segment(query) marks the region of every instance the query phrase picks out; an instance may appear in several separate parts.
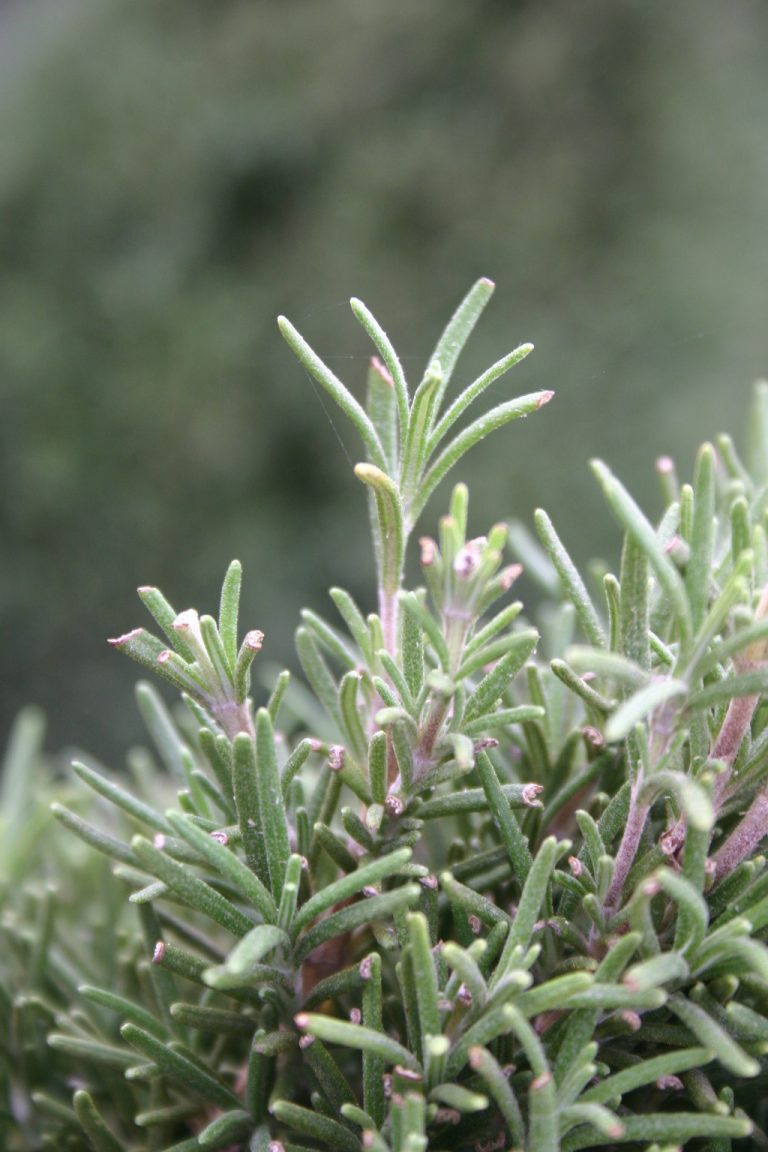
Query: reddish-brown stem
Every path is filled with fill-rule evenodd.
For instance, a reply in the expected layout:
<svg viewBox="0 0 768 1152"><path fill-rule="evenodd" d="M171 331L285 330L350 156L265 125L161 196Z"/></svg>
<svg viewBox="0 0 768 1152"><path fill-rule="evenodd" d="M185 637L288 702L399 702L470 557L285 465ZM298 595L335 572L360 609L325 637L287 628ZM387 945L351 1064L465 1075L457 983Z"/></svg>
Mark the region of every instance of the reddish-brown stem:
<svg viewBox="0 0 768 1152"><path fill-rule="evenodd" d="M221 700L208 703L208 709L231 742L239 734L244 733L255 739L255 732L249 702L237 703L231 700Z"/></svg>
<svg viewBox="0 0 768 1152"><path fill-rule="evenodd" d="M414 779L418 780L421 775L433 765L432 755L436 741L448 710L450 701L448 697L441 695L433 695L424 726L417 747L414 751L413 758Z"/></svg>
<svg viewBox="0 0 768 1152"><path fill-rule="evenodd" d="M768 832L768 794L762 791L755 798L740 822L715 855L715 878L718 880L729 874L743 861L751 855Z"/></svg>
<svg viewBox="0 0 768 1152"><path fill-rule="evenodd" d="M615 858L614 872L605 903L607 912L612 913L618 909L622 894L624 883L635 859L649 811L649 803L640 800L643 781L641 772L632 788L628 814L621 842Z"/></svg>
<svg viewBox="0 0 768 1152"><path fill-rule="evenodd" d="M749 730L754 712L760 699L759 695L753 696L735 697L731 699L721 728L711 752L711 758L723 762L725 768L716 778L714 786L713 804L716 816L727 796L728 786L731 779L733 766L744 738ZM677 856L685 840L687 822L685 816L681 815L673 826L667 830L661 838L660 845L665 853L670 856Z"/></svg>
<svg viewBox="0 0 768 1152"><path fill-rule="evenodd" d="M712 758L723 761L726 767L718 776L715 783L714 798L715 808L717 812L723 801L731 777L733 766L744 738L750 728L753 715L760 699L759 695L731 698L723 724L712 752Z"/></svg>
<svg viewBox="0 0 768 1152"><path fill-rule="evenodd" d="M381 584L378 591L379 610L385 650L394 658L396 656L397 648L398 618L398 604L397 589L393 592L387 590Z"/></svg>

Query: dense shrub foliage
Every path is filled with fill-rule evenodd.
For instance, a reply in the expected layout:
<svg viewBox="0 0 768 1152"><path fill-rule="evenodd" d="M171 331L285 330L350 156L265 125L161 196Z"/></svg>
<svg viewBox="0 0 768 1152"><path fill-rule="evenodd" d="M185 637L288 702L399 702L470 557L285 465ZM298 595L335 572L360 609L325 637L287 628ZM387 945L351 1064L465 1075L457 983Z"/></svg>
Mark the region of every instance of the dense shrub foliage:
<svg viewBox="0 0 768 1152"><path fill-rule="evenodd" d="M217 617L174 609L155 586L138 589L158 634L139 627L110 641L178 689L185 705L176 713L147 682L136 693L152 746L131 756L127 781L84 759L74 764L80 787L40 766L38 714L21 716L8 756L2 799L3 954L0 998L3 1141L12 1152L46 1146L78 1152L190 1152L194 1149L356 1152L570 1152L601 1147L727 1151L741 1138L763 1141L768 1014L768 870L760 849L768 827L768 716L762 695L768 684L768 388L757 387L745 463L727 435L701 448L691 484L681 484L668 457L657 462L667 510L654 526L605 462L592 467L624 540L618 569L582 577L546 512L535 514L537 541L522 528L496 524L482 537L469 532L468 490L458 483L436 536L419 540L424 587L406 591L402 572L413 526L432 489L489 431L542 409L553 393L536 391L459 423L469 406L532 350L523 344L479 376L451 403L444 400L460 351L493 292L481 279L456 310L415 388L374 315L356 299L351 309L375 348L363 407L286 319L280 330L306 369L348 418L366 449L354 472L369 493L379 611L365 617L347 590L332 588L333 616L305 611L295 640L305 685L280 674L265 705L253 710L249 682L265 636L238 626L242 566L229 565ZM523 561L551 598L535 625L511 594ZM46 801L55 791L58 834L47 825Z"/></svg>

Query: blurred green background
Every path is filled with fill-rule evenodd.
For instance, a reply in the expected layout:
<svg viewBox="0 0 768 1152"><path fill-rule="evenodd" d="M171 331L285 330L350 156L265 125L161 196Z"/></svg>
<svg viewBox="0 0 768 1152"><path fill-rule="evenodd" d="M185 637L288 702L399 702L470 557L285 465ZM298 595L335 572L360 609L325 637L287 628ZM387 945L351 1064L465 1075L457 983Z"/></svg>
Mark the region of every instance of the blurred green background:
<svg viewBox="0 0 768 1152"><path fill-rule="evenodd" d="M273 318L284 311L351 386L362 388L368 348L347 307L350 294L361 295L388 329L415 381L449 312L477 275L494 277L498 291L460 367L463 381L524 339L538 350L495 390L497 398L552 387L558 398L533 420L507 428L477 450L460 473L472 485L472 530L544 505L577 558L616 555L619 539L585 463L592 454L604 456L654 514L658 509L652 460L672 452L687 476L697 442L723 428L741 431L752 380L768 370L768 6L756 0L553 1L449 0L7 0L0 4L0 556L2 730L22 702L38 701L50 714L53 744L81 744L117 764L141 732L130 691L137 669L107 648L105 638L147 621L134 587L158 583L176 606L214 610L221 576L232 555L246 564L244 623L266 632L265 659L291 663L291 635L302 605L326 611L326 586L341 582L372 609L364 495L349 469L362 454L354 433L328 409L280 339ZM429 532L446 501L445 488L423 518Z"/></svg>

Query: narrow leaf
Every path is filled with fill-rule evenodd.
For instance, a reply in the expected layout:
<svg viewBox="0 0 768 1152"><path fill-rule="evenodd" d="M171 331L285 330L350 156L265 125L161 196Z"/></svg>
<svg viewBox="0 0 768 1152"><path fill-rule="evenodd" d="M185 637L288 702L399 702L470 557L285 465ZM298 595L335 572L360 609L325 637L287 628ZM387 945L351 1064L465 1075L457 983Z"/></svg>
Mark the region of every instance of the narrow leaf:
<svg viewBox="0 0 768 1152"><path fill-rule="evenodd" d="M638 723L645 719L648 714L671 700L685 696L688 692L688 685L683 681L670 678L664 678L653 681L630 697L614 712L606 724L605 733L606 740L611 743L626 738Z"/></svg>
<svg viewBox="0 0 768 1152"><path fill-rule="evenodd" d="M445 476L464 455L470 449L487 435L508 423L528 415L540 409L552 399L554 393L550 391L541 391L499 405L463 429L430 466L424 476L418 495L414 501L411 518L416 519L436 487Z"/></svg>
<svg viewBox="0 0 768 1152"><path fill-rule="evenodd" d="M463 413L488 387L531 353L534 346L528 342L521 345L503 357L488 369L472 383L466 387L437 423L429 438L427 449L427 453L430 457L437 446L446 434Z"/></svg>
<svg viewBox="0 0 768 1152"><path fill-rule="evenodd" d="M319 891L302 906L295 917L292 928L294 936L320 914L337 904L362 891L363 887L375 885L395 874L411 859L412 852L411 848L402 848L376 860L371 861Z"/></svg>
<svg viewBox="0 0 768 1152"><path fill-rule="evenodd" d="M178 863L141 836L135 836L132 842L134 853L144 867L195 908L237 936L243 936L253 927L253 922L225 897L192 873L188 867Z"/></svg>
<svg viewBox="0 0 768 1152"><path fill-rule="evenodd" d="M407 884L393 891L366 898L334 913L313 926L299 941L295 950L295 958L299 963L320 944L327 940L340 936L361 926L389 916L398 910L414 904L419 899L421 892L420 886L413 884Z"/></svg>
<svg viewBox="0 0 768 1152"><path fill-rule="evenodd" d="M692 631L690 612L683 580L672 562L664 552L652 527L628 492L602 461L594 460L591 466L602 487L607 500L613 512L626 531L630 532L645 553L660 583L669 599L679 625L683 645L687 647Z"/></svg>
<svg viewBox="0 0 768 1152"><path fill-rule="evenodd" d="M454 313L440 337L429 361L437 360L442 366L444 380L438 401L441 401L460 355L474 328L493 294L495 286L491 280L484 277L475 282Z"/></svg>
<svg viewBox="0 0 768 1152"><path fill-rule="evenodd" d="M383 1035L383 1006L381 964L381 956L374 951L362 960L357 970L364 981L362 997L362 1022L363 1026L379 1035ZM386 1105L384 1089L384 1070L386 1063L386 1057L369 1049L363 1049L363 1102L365 1108L379 1128L383 1124L386 1112Z"/></svg>
<svg viewBox="0 0 768 1152"><path fill-rule="evenodd" d="M640 1062L609 1076L584 1092L581 1098L584 1102L606 1103L613 1099L619 1099L642 1086L655 1083L661 1077L677 1075L688 1070L711 1062L714 1057L713 1052L703 1047L691 1047L645 1059Z"/></svg>
<svg viewBox="0 0 768 1152"><path fill-rule="evenodd" d="M128 1022L120 1028L121 1034L127 1042L155 1063L162 1074L185 1091L207 1100L224 1109L238 1108L240 1103L237 1096L195 1062L187 1058L173 1048L163 1043L149 1033Z"/></svg>
<svg viewBox="0 0 768 1152"><path fill-rule="evenodd" d="M263 838L255 749L253 739L243 732L237 736L232 744L233 758L233 781L234 795L247 865L256 875L265 888L270 882L269 868Z"/></svg>
<svg viewBox="0 0 768 1152"><path fill-rule="evenodd" d="M372 1052L388 1063L402 1066L415 1071L419 1071L419 1064L408 1049L382 1032L343 1020L319 1014L301 1013L295 1019L298 1028L306 1034L314 1035L327 1042L341 1045L359 1050Z"/></svg>
<svg viewBox="0 0 768 1152"><path fill-rule="evenodd" d="M484 1086L498 1107L508 1127L514 1148L523 1148L524 1126L519 1104L511 1088L507 1077L495 1058L487 1049L480 1047L470 1049L469 1058L471 1067L483 1080Z"/></svg>
<svg viewBox="0 0 768 1152"><path fill-rule="evenodd" d="M302 1135L318 1140L325 1146L337 1152L360 1152L360 1140L347 1127L317 1112L285 1100L276 1100L271 1106L272 1114L281 1122ZM299 1146L285 1145L285 1152L295 1148L295 1152L304 1152Z"/></svg>
<svg viewBox="0 0 768 1152"><path fill-rule="evenodd" d="M96 1107L90 1093L84 1090L79 1090L74 1093L73 1101L74 1109L78 1119L95 1152L125 1152L125 1147L113 1134L107 1126Z"/></svg>
<svg viewBox="0 0 768 1152"><path fill-rule="evenodd" d="M686 567L685 580L694 632L699 626L707 613L711 575L713 538L713 523L715 512L715 453L711 444L703 444L698 454L693 488L694 492L694 510L688 563Z"/></svg>
<svg viewBox="0 0 768 1152"><path fill-rule="evenodd" d="M271 889L275 902L279 903L286 866L290 852L287 819L284 804L272 722L268 712L265 708L259 708L256 719L256 759L257 765L256 778L261 818L260 832L263 836Z"/></svg>
<svg viewBox="0 0 768 1152"><path fill-rule="evenodd" d="M136 820L159 832L169 832L168 822L154 809L101 774L80 761L73 761L72 767L77 775L96 792L124 811Z"/></svg>
<svg viewBox="0 0 768 1152"><path fill-rule="evenodd" d="M538 508L534 514L534 522L540 539L559 575L566 593L573 604L584 632L591 644L599 648L605 648L606 642L604 630L590 597L577 569L545 511Z"/></svg>
<svg viewBox="0 0 768 1152"><path fill-rule="evenodd" d="M400 429L401 442L405 441L408 428L409 401L407 385L401 364L393 345L381 326L363 302L352 297L351 308L355 317L367 333L376 347L390 375L395 393Z"/></svg>
<svg viewBox="0 0 768 1152"><path fill-rule="evenodd" d="M555 837L548 837L542 844L528 871L518 906L506 944L493 981L494 987L505 974L515 949L519 945L528 945L534 926L540 915L542 905L547 895L552 873L558 858L569 847L568 842L558 843Z"/></svg>
<svg viewBox="0 0 768 1152"><path fill-rule="evenodd" d="M526 879L531 868L532 860L527 840L510 808L509 803L492 762L487 754L481 750L476 757L476 771L486 798L488 806L507 852L516 876L522 882Z"/></svg>
<svg viewBox="0 0 768 1152"><path fill-rule="evenodd" d="M752 1123L747 1119L719 1116L706 1113L671 1112L667 1113L647 1113L636 1116L622 1116L621 1120L624 1130L620 1143L643 1143L654 1142L676 1146L698 1137L716 1138L721 1137L744 1138L752 1132ZM614 1145L617 1141L616 1136L598 1132L590 1126L582 1126L563 1138L560 1152L581 1152L605 1145Z"/></svg>
<svg viewBox="0 0 768 1152"><path fill-rule="evenodd" d="M233 560L226 573L222 587L219 615L219 631L227 659L231 677L234 675L238 646L237 641L240 594L242 578L242 566L238 560Z"/></svg>
<svg viewBox="0 0 768 1152"><path fill-rule="evenodd" d="M465 712L465 720L472 721L489 710L505 690L510 682L534 652L539 638L538 632L531 628L518 633L519 640L513 649L500 659L496 665L480 682L468 700Z"/></svg>
<svg viewBox="0 0 768 1152"><path fill-rule="evenodd" d="M702 1046L713 1052L723 1066L735 1075L741 1077L754 1077L760 1070L760 1064L747 1054L730 1036L705 1010L681 995L673 995L668 1002L670 1008L694 1035Z"/></svg>
<svg viewBox="0 0 768 1152"><path fill-rule="evenodd" d="M404 553L404 541L403 514L397 486L386 473L374 465L365 463L356 465L354 470L357 477L373 491L378 522L377 545L379 550L378 569L384 590L390 594L396 593L399 587Z"/></svg>
<svg viewBox="0 0 768 1152"><path fill-rule="evenodd" d="M261 924L251 929L237 944L229 954L222 968L231 976L242 978L242 983L266 957L279 948L287 949L290 945L289 937L283 930L274 925ZM206 983L217 986L214 979L209 979L209 973L218 973L220 969L214 968L207 971L204 977Z"/></svg>
<svg viewBox="0 0 768 1152"><path fill-rule="evenodd" d="M393 380L383 363L376 357L372 357L367 374L365 408L380 439L388 464L387 470L389 474L396 475L399 467L399 424L397 402Z"/></svg>
<svg viewBox="0 0 768 1152"><path fill-rule="evenodd" d="M278 325L284 338L303 366L326 391L356 427L365 445L372 463L383 469L388 466L383 448L372 422L359 403L337 377L331 371L286 318L281 316L278 320Z"/></svg>

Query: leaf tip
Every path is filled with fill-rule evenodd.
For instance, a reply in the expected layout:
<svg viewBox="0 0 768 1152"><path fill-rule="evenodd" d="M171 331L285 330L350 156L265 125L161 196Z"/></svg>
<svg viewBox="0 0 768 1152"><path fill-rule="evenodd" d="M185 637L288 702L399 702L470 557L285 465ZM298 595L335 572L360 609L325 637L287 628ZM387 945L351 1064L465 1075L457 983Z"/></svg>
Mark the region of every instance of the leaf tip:
<svg viewBox="0 0 768 1152"><path fill-rule="evenodd" d="M132 640L137 638L144 633L145 629L138 627L116 638L108 638L107 643L114 647L119 648L124 646Z"/></svg>

